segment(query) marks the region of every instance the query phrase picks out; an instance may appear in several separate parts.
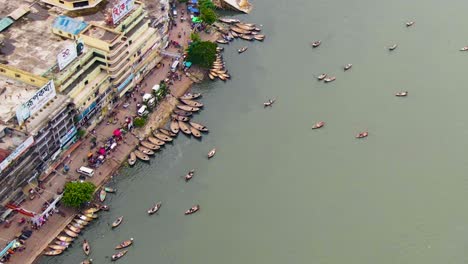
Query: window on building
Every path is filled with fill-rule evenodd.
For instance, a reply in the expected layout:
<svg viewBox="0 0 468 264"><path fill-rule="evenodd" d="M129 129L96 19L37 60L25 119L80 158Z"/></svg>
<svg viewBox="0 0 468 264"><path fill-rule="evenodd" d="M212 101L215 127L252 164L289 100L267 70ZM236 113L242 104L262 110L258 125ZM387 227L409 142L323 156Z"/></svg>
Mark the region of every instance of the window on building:
<svg viewBox="0 0 468 264"><path fill-rule="evenodd" d="M80 7L85 7L89 5L89 1L80 1L82 2L77 2L73 3L73 7L75 8Z"/></svg>
<svg viewBox="0 0 468 264"><path fill-rule="evenodd" d="M76 69L78 72L81 68L81 65L78 65Z"/></svg>
<svg viewBox="0 0 468 264"><path fill-rule="evenodd" d="M85 80L84 84L87 85L88 84L88 80Z"/></svg>
<svg viewBox="0 0 468 264"><path fill-rule="evenodd" d="M19 74L15 74L16 79L17 78L20 78L22 76Z"/></svg>
<svg viewBox="0 0 468 264"><path fill-rule="evenodd" d="M132 43L132 40L129 40L129 45L133 44Z"/></svg>
<svg viewBox="0 0 468 264"><path fill-rule="evenodd" d="M60 29L59 32L58 30L59 34L63 34L63 33ZM62 2L61 0L60 2Z"/></svg>
<svg viewBox="0 0 468 264"><path fill-rule="evenodd" d="M65 4L63 3L65 2L60 0L59 3L61 4ZM60 31L60 33L61 33L61 32Z"/></svg>

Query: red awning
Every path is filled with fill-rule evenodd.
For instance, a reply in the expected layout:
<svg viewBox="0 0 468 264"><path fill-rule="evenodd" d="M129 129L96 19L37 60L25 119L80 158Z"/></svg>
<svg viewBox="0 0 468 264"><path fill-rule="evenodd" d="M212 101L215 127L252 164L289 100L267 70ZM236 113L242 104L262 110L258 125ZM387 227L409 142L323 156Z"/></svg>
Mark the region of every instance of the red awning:
<svg viewBox="0 0 468 264"><path fill-rule="evenodd" d="M113 135L119 137L121 136L121 132L120 129L116 129L115 131L114 129Z"/></svg>
<svg viewBox="0 0 468 264"><path fill-rule="evenodd" d="M100 148L99 150L99 154L104 155L106 154L106 150L104 148Z"/></svg>

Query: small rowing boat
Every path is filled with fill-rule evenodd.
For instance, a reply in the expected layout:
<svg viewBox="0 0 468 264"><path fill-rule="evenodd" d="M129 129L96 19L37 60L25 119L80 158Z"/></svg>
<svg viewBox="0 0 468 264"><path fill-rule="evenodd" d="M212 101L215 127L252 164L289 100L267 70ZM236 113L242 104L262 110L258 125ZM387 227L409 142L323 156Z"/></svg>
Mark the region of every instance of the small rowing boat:
<svg viewBox="0 0 468 264"><path fill-rule="evenodd" d="M129 250L125 250L123 251L122 251L112 255L111 260L114 261L115 261L123 257L128 251Z"/></svg>
<svg viewBox="0 0 468 264"><path fill-rule="evenodd" d="M142 146L152 150L157 150L161 147L158 147L158 145L153 144L148 141L140 141L140 145L142 145Z"/></svg>
<svg viewBox="0 0 468 264"><path fill-rule="evenodd" d="M209 73L208 74L209 79L210 77L210 80L214 80L215 78L215 77L211 72Z"/></svg>
<svg viewBox="0 0 468 264"><path fill-rule="evenodd" d="M81 229L72 225L68 225L67 228L73 232L78 234L79 233L81 232Z"/></svg>
<svg viewBox="0 0 468 264"><path fill-rule="evenodd" d="M263 41L264 40L266 36L261 34L257 34L253 36L254 39L258 41Z"/></svg>
<svg viewBox="0 0 468 264"><path fill-rule="evenodd" d="M101 209L97 208L89 208L87 209L82 211L83 214L91 214L99 211Z"/></svg>
<svg viewBox="0 0 468 264"><path fill-rule="evenodd" d="M151 215L157 212L160 208L162 204L162 202L157 202L154 206L147 211L149 215Z"/></svg>
<svg viewBox="0 0 468 264"><path fill-rule="evenodd" d="M325 124L325 122L324 121L320 121L320 122L315 123L312 128L313 129L318 129L324 126Z"/></svg>
<svg viewBox="0 0 468 264"><path fill-rule="evenodd" d="M317 48L319 45L320 47L321 41L319 40L312 42L311 45L313 48Z"/></svg>
<svg viewBox="0 0 468 264"><path fill-rule="evenodd" d="M170 125L170 129L173 133L177 134L178 133L180 128L179 127L177 120L173 119L172 118Z"/></svg>
<svg viewBox="0 0 468 264"><path fill-rule="evenodd" d="M162 133L154 132L153 131L153 136L158 139L162 140L166 142L170 142L174 140L170 137Z"/></svg>
<svg viewBox="0 0 468 264"><path fill-rule="evenodd" d="M268 107L273 105L275 103L276 99L270 99L266 102L264 102L264 107Z"/></svg>
<svg viewBox="0 0 468 264"><path fill-rule="evenodd" d="M406 23L406 27L410 27L410 26L414 25L415 22L413 21L408 22Z"/></svg>
<svg viewBox="0 0 468 264"><path fill-rule="evenodd" d="M190 130L192 135L197 138L201 138L201 134L200 131L195 128L191 126L190 125Z"/></svg>
<svg viewBox="0 0 468 264"><path fill-rule="evenodd" d="M461 47L460 51L468 51L468 46L466 46L462 48Z"/></svg>
<svg viewBox="0 0 468 264"><path fill-rule="evenodd" d="M193 206L189 209L186 212L185 210L185 215L189 215L194 213L198 211L199 211L200 207L199 205L195 205Z"/></svg>
<svg viewBox="0 0 468 264"><path fill-rule="evenodd" d="M71 242L75 239L74 238L66 236L57 236L56 239L63 242Z"/></svg>
<svg viewBox="0 0 468 264"><path fill-rule="evenodd" d="M251 41L255 38L252 36L244 34L241 34L240 37L241 38L248 41Z"/></svg>
<svg viewBox="0 0 468 264"><path fill-rule="evenodd" d="M405 92L399 92L395 94L395 96L400 97L406 97L408 95L408 91L403 91Z"/></svg>
<svg viewBox="0 0 468 264"><path fill-rule="evenodd" d="M134 152L131 152L127 160L129 165L132 166L136 163L136 156Z"/></svg>
<svg viewBox="0 0 468 264"><path fill-rule="evenodd" d="M85 216L91 219L95 219L99 217L98 216L97 214L85 214Z"/></svg>
<svg viewBox="0 0 468 264"><path fill-rule="evenodd" d="M64 230L63 228L63 232L64 232L69 236L73 238L79 237L78 236L78 234L70 230L65 228Z"/></svg>
<svg viewBox="0 0 468 264"><path fill-rule="evenodd" d="M231 24L235 23L239 23L240 21L238 19L224 18L219 18L218 20L224 23Z"/></svg>
<svg viewBox="0 0 468 264"><path fill-rule="evenodd" d="M104 187L104 190L108 193L115 193L116 191L116 189L109 187Z"/></svg>
<svg viewBox="0 0 468 264"><path fill-rule="evenodd" d="M192 107L185 105L177 105L177 109L178 108L185 111L196 112L200 110L200 109L196 107Z"/></svg>
<svg viewBox="0 0 468 264"><path fill-rule="evenodd" d="M107 194L105 190L103 189L101 189L99 196L101 202L103 202L105 199Z"/></svg>
<svg viewBox="0 0 468 264"><path fill-rule="evenodd" d="M149 156L151 156L155 154L155 152L154 151L149 149L142 146L140 146L139 145L138 150L141 152Z"/></svg>
<svg viewBox="0 0 468 264"><path fill-rule="evenodd" d="M200 102L191 100L188 100L180 99L181 101L182 102L187 105L192 107L196 107L200 108L204 106L204 104Z"/></svg>
<svg viewBox="0 0 468 264"><path fill-rule="evenodd" d="M65 246L52 244L53 245L48 245L48 247L54 250L65 250L69 247Z"/></svg>
<svg viewBox="0 0 468 264"><path fill-rule="evenodd" d="M391 52L392 51L396 49L398 45L396 44L394 44L388 48Z"/></svg>
<svg viewBox="0 0 468 264"><path fill-rule="evenodd" d="M324 82L329 83L327 82L331 82L337 79L336 78L336 77L328 77L324 79Z"/></svg>
<svg viewBox="0 0 468 264"><path fill-rule="evenodd" d="M128 239L130 240L126 240L122 242L114 248L117 249L121 249L126 248L133 244L134 239L132 238Z"/></svg>
<svg viewBox="0 0 468 264"><path fill-rule="evenodd" d="M350 69L351 69L352 65L353 64L347 64L344 66L344 70L346 71Z"/></svg>
<svg viewBox="0 0 468 264"><path fill-rule="evenodd" d="M185 181L189 181L193 176L195 171L193 169L189 171L185 177Z"/></svg>
<svg viewBox="0 0 468 264"><path fill-rule="evenodd" d="M188 125L185 123L181 121L178 121L178 124L183 133L186 133L184 134L190 135L191 133L191 131Z"/></svg>
<svg viewBox="0 0 468 264"><path fill-rule="evenodd" d="M68 248L71 244L73 242L66 242L58 240L55 240L54 242L56 245L63 246Z"/></svg>
<svg viewBox="0 0 468 264"><path fill-rule="evenodd" d="M85 254L88 255L89 255L90 251L90 246L87 240L85 239L82 245L82 248Z"/></svg>
<svg viewBox="0 0 468 264"><path fill-rule="evenodd" d="M207 157L208 155L208 159L212 158L216 153L216 148L214 148L208 153Z"/></svg>
<svg viewBox="0 0 468 264"><path fill-rule="evenodd" d="M179 121L183 121L185 122L189 120L189 117L176 115L177 114L173 114L171 115L172 119L174 119Z"/></svg>
<svg viewBox="0 0 468 264"><path fill-rule="evenodd" d="M208 128L205 126L201 124L193 122L189 122L190 125L200 131L205 132L209 132Z"/></svg>
<svg viewBox="0 0 468 264"><path fill-rule="evenodd" d="M74 219L74 222L80 225L85 226L89 224L89 222L81 219Z"/></svg>
<svg viewBox="0 0 468 264"><path fill-rule="evenodd" d="M248 48L249 47L245 46L243 47L239 49L238 48L238 52L239 54L245 52Z"/></svg>
<svg viewBox="0 0 468 264"><path fill-rule="evenodd" d="M150 159L148 155L145 154L138 150L134 150L135 154L137 158L143 161L149 161L149 159Z"/></svg>
<svg viewBox="0 0 468 264"><path fill-rule="evenodd" d="M321 74L316 78L321 81L322 80L326 78L327 76L328 75L324 73L322 74Z"/></svg>
<svg viewBox="0 0 468 264"><path fill-rule="evenodd" d="M85 260L79 263L82 264L92 264L92 259L88 259L86 260Z"/></svg>
<svg viewBox="0 0 468 264"><path fill-rule="evenodd" d="M49 256L54 256L59 255L64 251L62 250L52 250L50 251L46 251L44 254L44 255Z"/></svg>
<svg viewBox="0 0 468 264"><path fill-rule="evenodd" d="M361 132L357 134L356 137L357 138L364 138L368 136L368 132Z"/></svg>
<svg viewBox="0 0 468 264"><path fill-rule="evenodd" d="M123 220L123 216L121 216L117 218L112 224L112 228L116 228L117 227L121 224Z"/></svg>
<svg viewBox="0 0 468 264"><path fill-rule="evenodd" d="M187 100L195 99L201 97L201 93L187 93L182 96L178 98L180 99L189 99Z"/></svg>
<svg viewBox="0 0 468 264"><path fill-rule="evenodd" d="M162 146L165 145L165 142L163 141L150 136L147 137L149 138L147 138L149 142L156 147L158 147L157 149L153 149L153 150L157 150L158 149Z"/></svg>

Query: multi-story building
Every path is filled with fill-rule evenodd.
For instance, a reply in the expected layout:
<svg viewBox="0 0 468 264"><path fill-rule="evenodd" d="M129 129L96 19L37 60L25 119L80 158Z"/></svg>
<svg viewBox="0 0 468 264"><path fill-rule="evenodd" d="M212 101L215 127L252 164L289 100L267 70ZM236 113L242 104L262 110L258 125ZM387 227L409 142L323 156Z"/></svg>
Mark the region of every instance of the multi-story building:
<svg viewBox="0 0 468 264"><path fill-rule="evenodd" d="M19 202L37 182L37 178L60 152L76 140L78 129L88 129L98 122L113 107L115 102L139 83L156 65L161 59L158 52L167 45L168 17L168 0L155 1L113 0L104 1L96 0L85 1L81 0L42 0L41 2L0 0L2 6L0 24L0 117L0 203L4 205L9 202Z"/></svg>

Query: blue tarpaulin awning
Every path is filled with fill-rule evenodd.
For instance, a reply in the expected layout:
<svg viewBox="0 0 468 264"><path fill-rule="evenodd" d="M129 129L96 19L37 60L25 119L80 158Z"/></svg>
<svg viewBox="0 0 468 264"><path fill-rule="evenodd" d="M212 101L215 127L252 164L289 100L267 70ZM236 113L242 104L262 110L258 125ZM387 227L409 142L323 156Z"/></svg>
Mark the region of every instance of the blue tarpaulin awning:
<svg viewBox="0 0 468 264"><path fill-rule="evenodd" d="M75 35L77 35L88 25L86 22L78 20L62 15L56 18L53 23L53 28L65 32Z"/></svg>
<svg viewBox="0 0 468 264"><path fill-rule="evenodd" d="M16 240L11 241L1 252L0 250L0 257L3 257L8 251L10 249L16 244Z"/></svg>
<svg viewBox="0 0 468 264"><path fill-rule="evenodd" d="M198 4L198 0L190 0L190 3L194 4Z"/></svg>

